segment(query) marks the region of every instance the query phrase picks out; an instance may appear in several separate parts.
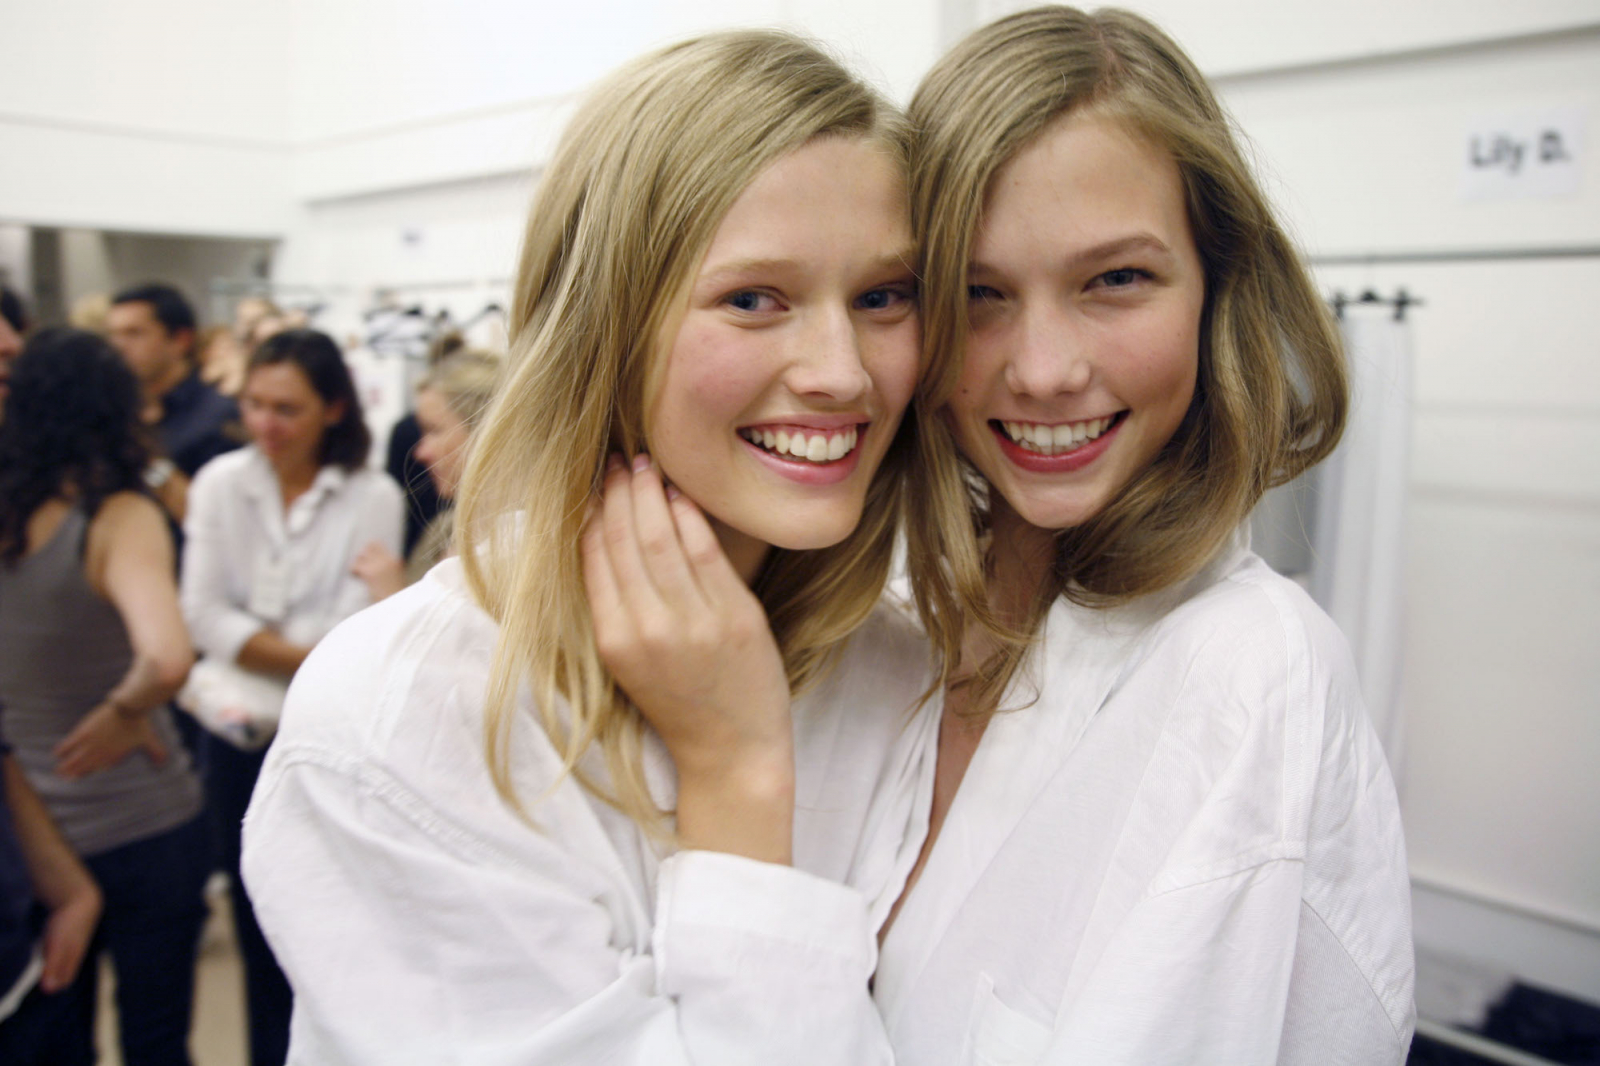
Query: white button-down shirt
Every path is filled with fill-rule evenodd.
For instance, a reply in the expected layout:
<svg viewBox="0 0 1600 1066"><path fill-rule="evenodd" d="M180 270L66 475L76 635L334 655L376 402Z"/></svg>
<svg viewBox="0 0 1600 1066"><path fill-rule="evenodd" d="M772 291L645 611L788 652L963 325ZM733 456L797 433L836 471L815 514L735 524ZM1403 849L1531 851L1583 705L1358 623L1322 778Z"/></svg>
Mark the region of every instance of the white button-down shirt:
<svg viewBox="0 0 1600 1066"><path fill-rule="evenodd" d="M867 987L876 959L875 933L900 890L925 830L937 707L913 710L929 679L925 643L904 619L881 607L849 644L833 674L795 704L797 779L794 869L706 851L673 854L569 777L555 786L560 758L529 704L522 706L509 735L511 778L533 824L520 818L496 793L485 761L483 698L498 630L465 590L459 561L451 559L410 588L343 623L324 639L297 674L245 823L243 869L258 919L295 991L290 1060L301 1064L726 1064L730 1066L889 1063L890 1051ZM671 807L676 786L665 750L650 736L645 749L645 773L658 804ZM604 783L600 759L584 767Z"/></svg>
<svg viewBox="0 0 1600 1066"><path fill-rule="evenodd" d="M364 546L375 541L398 555L403 531L403 501L400 489L385 473L366 469L350 472L331 464L321 468L309 489L284 510L280 486L267 460L252 446L220 456L201 469L190 486L181 582L182 608L196 648L221 662L233 662L248 638L267 626L294 643L313 644L341 620L371 602L366 584L350 572L353 561Z"/></svg>
<svg viewBox="0 0 1600 1066"><path fill-rule="evenodd" d="M980 742L922 873L885 939L874 989L900 1066L1066 1066L1377 1066L1403 1063L1414 1023L1408 881L1396 795L1343 638L1297 586L1277 575L1240 545L1183 587L1118 610L1092 610L1061 601L1049 613L1039 645Z"/></svg>

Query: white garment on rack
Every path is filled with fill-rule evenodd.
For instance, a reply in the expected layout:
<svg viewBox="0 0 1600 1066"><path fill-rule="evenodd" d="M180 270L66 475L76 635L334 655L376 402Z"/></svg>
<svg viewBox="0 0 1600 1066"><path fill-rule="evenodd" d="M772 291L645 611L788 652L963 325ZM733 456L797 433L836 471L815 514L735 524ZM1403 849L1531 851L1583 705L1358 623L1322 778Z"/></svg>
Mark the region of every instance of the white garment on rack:
<svg viewBox="0 0 1600 1066"><path fill-rule="evenodd" d="M1389 307L1346 306L1341 317L1351 382L1351 408L1341 444L1319 471L1310 590L1321 607L1334 619L1348 640L1358 669L1365 701L1398 786L1403 790L1402 654L1404 638L1404 523L1409 466L1412 387L1412 344L1410 326Z"/></svg>

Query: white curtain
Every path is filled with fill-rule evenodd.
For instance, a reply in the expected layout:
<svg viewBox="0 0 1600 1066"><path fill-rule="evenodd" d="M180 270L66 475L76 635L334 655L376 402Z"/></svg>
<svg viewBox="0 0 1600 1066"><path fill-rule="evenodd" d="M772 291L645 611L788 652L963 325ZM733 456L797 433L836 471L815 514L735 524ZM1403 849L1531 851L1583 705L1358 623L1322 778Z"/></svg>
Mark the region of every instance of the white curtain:
<svg viewBox="0 0 1600 1066"><path fill-rule="evenodd" d="M1404 599L1404 523L1410 456L1410 429L1413 371L1410 326L1392 307L1354 305L1343 308L1342 323L1352 387L1350 416L1339 448L1318 470L1309 585L1313 596L1341 627L1353 651L1368 708L1398 784L1403 780L1402 670Z"/></svg>

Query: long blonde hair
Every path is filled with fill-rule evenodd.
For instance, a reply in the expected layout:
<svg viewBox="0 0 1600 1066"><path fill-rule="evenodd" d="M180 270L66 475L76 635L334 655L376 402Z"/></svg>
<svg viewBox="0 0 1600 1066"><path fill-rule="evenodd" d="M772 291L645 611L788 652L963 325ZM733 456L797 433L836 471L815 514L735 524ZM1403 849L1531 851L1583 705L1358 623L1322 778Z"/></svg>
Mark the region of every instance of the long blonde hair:
<svg viewBox="0 0 1600 1066"><path fill-rule="evenodd" d="M508 764L508 739L519 685L528 684L544 727L564 759L565 771L647 828L660 826L660 813L647 790L640 763L643 722L597 657L581 573L579 543L587 506L599 490L608 453L636 454L645 448L645 417L657 364L656 337L729 208L758 173L782 156L826 135L868 138L904 166L908 136L901 116L828 57L800 38L772 30L708 35L646 56L616 73L592 94L566 130L531 206L511 312L511 348L502 388L475 435L460 495L457 543L472 594L501 627L487 699L486 752L497 789L520 811ZM840 643L870 612L887 574L910 461L925 427L908 415L870 486L860 527L838 546L808 552L772 551L752 587L765 607L795 692L814 681ZM603 788L577 764L594 744L602 751L611 786Z"/></svg>
<svg viewBox="0 0 1600 1066"><path fill-rule="evenodd" d="M973 521L956 527L942 568L914 573L921 609L949 652L955 609L993 629L1007 648L976 675L990 696L1009 679L1045 612L1059 595L1087 605L1111 606L1172 585L1194 574L1220 550L1266 489L1290 479L1328 455L1340 437L1347 405L1345 366L1333 319L1240 152L1231 123L1203 77L1175 43L1151 23L1126 11L1043 7L1007 17L972 33L936 64L918 88L909 111L914 130L911 196L914 225L924 241L923 318L925 344L960 365L967 332L967 268L993 176L1058 118L1081 109L1118 123L1173 156L1180 171L1190 223L1206 276L1198 376L1193 401L1169 444L1099 515L1056 536L1056 564L1022 629L1001 624L988 613L977 537L986 524L987 497L973 493ZM941 468L947 494L974 480L971 466L958 474Z"/></svg>

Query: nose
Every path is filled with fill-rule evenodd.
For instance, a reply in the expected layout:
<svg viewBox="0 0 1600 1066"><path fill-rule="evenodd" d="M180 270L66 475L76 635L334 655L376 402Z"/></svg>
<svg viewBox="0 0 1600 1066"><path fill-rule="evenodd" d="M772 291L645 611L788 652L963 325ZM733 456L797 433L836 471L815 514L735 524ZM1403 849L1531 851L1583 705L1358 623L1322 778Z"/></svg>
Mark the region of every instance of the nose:
<svg viewBox="0 0 1600 1066"><path fill-rule="evenodd" d="M863 362L860 339L847 310L818 312L797 336L787 378L788 387L798 395L826 398L838 402L851 402L861 397L870 388L871 380Z"/></svg>
<svg viewBox="0 0 1600 1066"><path fill-rule="evenodd" d="M1058 308L1037 306L1029 309L1021 316L1006 369L1006 384L1016 395L1045 399L1063 394L1081 391L1089 385L1093 368L1087 339L1067 311Z"/></svg>

